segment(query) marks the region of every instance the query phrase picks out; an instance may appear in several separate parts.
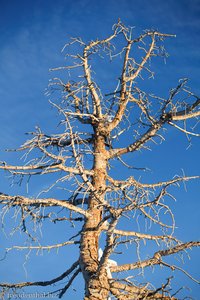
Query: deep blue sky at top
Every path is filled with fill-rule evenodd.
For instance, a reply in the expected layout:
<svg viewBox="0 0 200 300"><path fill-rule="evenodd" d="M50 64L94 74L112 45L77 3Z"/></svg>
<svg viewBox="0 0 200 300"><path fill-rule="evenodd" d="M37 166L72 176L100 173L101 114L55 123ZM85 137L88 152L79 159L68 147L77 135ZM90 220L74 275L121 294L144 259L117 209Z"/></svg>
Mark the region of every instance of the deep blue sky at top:
<svg viewBox="0 0 200 300"><path fill-rule="evenodd" d="M120 18L127 25L136 26L136 32L152 28L157 29L162 32L176 34L176 39L167 40L165 44L170 56L166 65L159 64L156 70L161 79L162 84L155 85L155 93L166 95L168 88L176 86L179 78L189 77L192 89L200 94L199 82L200 56L200 0L125 0L121 1L117 0L76 0L72 1L34 0L25 1L19 0L0 0L0 103L1 107L0 130L0 160L8 159L14 161L14 155L4 153L3 149L16 147L25 140L23 133L33 130L35 125L40 124L42 128L47 129L52 123L55 113L49 106L47 99L44 95L44 90L52 74L48 74L49 68L62 65L64 61L60 51L63 46L71 36L81 36L83 40L101 38L111 33L111 26ZM194 138L192 142L193 146L186 150L188 143L184 136L179 137L181 142L177 142L176 135L173 131L171 141L175 146L166 150L162 155L167 157L164 161L159 155L159 149L155 154L157 161L157 170L168 177L184 168L188 175L199 173L199 141ZM184 199L184 204L179 204L181 209L177 213L179 227L185 230L187 236L181 236L182 231L179 232L180 236L186 240L190 238L189 234L192 230L192 238L198 238L198 214L199 206L197 193L199 189L199 184L195 183L190 185L190 189ZM0 191L12 193L5 181L1 179L0 186ZM193 221L185 224L183 216L190 210ZM192 272L197 274L197 264L192 264ZM144 157L144 165L149 162L150 156ZM177 158L171 167L172 154ZM196 287L194 287L194 295L198 295ZM183 198L180 192L178 197Z"/></svg>

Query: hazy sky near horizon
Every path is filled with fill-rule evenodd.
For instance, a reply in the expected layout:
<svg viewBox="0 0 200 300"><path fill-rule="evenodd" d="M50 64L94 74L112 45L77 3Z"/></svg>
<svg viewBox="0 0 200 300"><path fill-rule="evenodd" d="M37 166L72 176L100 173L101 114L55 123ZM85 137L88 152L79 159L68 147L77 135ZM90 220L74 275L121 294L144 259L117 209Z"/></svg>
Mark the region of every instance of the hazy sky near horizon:
<svg viewBox="0 0 200 300"><path fill-rule="evenodd" d="M16 161L13 153L5 153L4 148L17 148L26 138L23 133L34 130L35 125L39 125L46 131L53 129L52 121L56 112L49 106L48 99L44 96L44 92L52 73L47 70L53 67L63 65L64 59L61 50L70 37L80 37L85 41L104 37L111 33L112 25L120 18L126 25L135 26L135 32L138 33L151 28L167 33L175 34L177 37L166 41L165 45L169 55L166 65L161 63L155 64L157 77L161 78L158 85L155 83L156 92L165 96L170 87L175 87L179 79L187 77L192 90L200 95L200 0L101 0L76 0L72 1L64 0L25 0L0 0L0 103L1 107L0 130L0 160ZM173 132L169 140L174 147L170 148L170 143L166 142L167 148L160 154L159 149L145 157L143 162L151 165L156 161L155 169L168 178L172 174L181 173L182 168L189 175L198 175L200 168L199 155L200 143L198 138L192 138L192 147L187 148L188 142L185 136ZM188 184L188 191L185 195L183 190L177 192L178 203L175 213L177 217L178 235L184 240L199 239L199 182ZM66 253L63 251L56 261L54 256L46 254L46 260L40 257L36 259L32 255L33 263L27 262L30 277L38 281L46 278L35 278L38 273L42 276L46 275L41 263L52 265L47 272L53 276L62 273L65 269L61 260L65 258ZM0 276L0 281L11 278L12 281L24 280L25 268L12 269L15 262L15 256L10 255L7 260L2 261L2 272ZM187 263L184 269L191 270L194 277L198 277L200 265L196 249L191 254L193 261ZM198 286L183 275L179 275L179 282L192 287L191 296L197 299L200 291ZM0 192L12 194L17 191L16 186L12 191L8 181L1 179L0 184ZM74 294L72 290L64 299L70 300L72 296L79 300L80 295L78 291ZM16 258L19 266L25 261L19 254ZM52 229L58 240L61 235L56 229ZM8 241L2 237L2 242L5 248ZM172 156L177 157L171 167ZM67 256L74 255L72 250ZM16 243L21 240L16 237ZM34 191L38 188L34 185Z"/></svg>

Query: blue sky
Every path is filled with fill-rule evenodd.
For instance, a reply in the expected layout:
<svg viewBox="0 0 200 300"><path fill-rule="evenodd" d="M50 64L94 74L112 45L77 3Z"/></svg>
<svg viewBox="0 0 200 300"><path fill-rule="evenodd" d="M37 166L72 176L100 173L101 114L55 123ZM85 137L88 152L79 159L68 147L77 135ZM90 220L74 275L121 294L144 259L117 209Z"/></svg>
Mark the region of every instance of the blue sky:
<svg viewBox="0 0 200 300"><path fill-rule="evenodd" d="M44 91L52 74L48 72L49 68L62 65L64 61L60 51L63 46L71 36L81 36L83 40L87 40L104 37L111 32L111 26L120 18L125 24L136 27L136 32L152 28L168 33L176 34L176 38L165 41L166 49L170 55L166 65L161 62L155 63L156 80L150 84L157 94L165 95L170 87L176 86L178 79L188 77L192 90L199 94L200 44L200 0L179 0L175 1L153 0L116 0L98 1L94 0L56 1L28 1L0 0L1 7L0 16L0 98L1 108L0 131L0 160L7 160L11 162L16 162L16 156L12 153L4 153L3 148L14 148L21 144L25 139L24 133L33 130L35 125L40 125L45 130L51 132L58 120L44 95ZM142 156L139 152L136 157L141 163L151 168L151 176L157 181L160 176L169 178L183 169L187 175L198 175L200 167L199 156L200 141L196 138L192 138L192 147L188 148L188 142L185 136L169 129L165 143ZM187 193L182 189L177 191L176 195L178 200L174 208L177 219L177 236L184 240L199 239L199 182L187 183ZM44 256L31 257L26 264L27 271L30 277L39 280L47 274L50 278L64 271L63 267L65 258L73 254L74 249L69 253L65 250ZM17 281L26 279L25 271L22 266L24 259L21 253L15 253L2 262L2 272L0 276L0 280L8 280ZM190 252L193 261L187 261L186 269L197 277L200 266L196 250ZM0 191L7 193L25 193L25 187L11 189L7 180L1 178ZM192 287L191 295L195 298L199 296L199 288L185 277L179 274L179 283ZM47 239L50 229L54 241L63 239L63 235L59 233L59 227L47 229ZM64 299L81 298L79 291L74 294L72 290ZM1 235L2 242L6 248L10 240ZM36 183L31 186L33 195L37 189ZM16 234L15 240L19 245L21 237ZM12 267L12 263L16 263L16 267ZM42 277L36 278L39 273ZM105 76L102 72L101 76Z"/></svg>

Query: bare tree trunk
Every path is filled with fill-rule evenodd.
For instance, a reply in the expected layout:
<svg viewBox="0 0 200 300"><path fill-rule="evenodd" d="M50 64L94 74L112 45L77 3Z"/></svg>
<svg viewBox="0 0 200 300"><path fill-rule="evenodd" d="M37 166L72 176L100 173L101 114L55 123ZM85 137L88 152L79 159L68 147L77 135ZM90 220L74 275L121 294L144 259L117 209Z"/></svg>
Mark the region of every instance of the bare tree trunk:
<svg viewBox="0 0 200 300"><path fill-rule="evenodd" d="M90 195L88 207L88 211L90 215L86 220L82 234L81 245L81 266L86 285L85 298L83 299L88 300L107 299L109 289L107 275L106 271L98 278L97 272L98 270L98 243L100 232L99 224L102 219L102 207L99 201L104 200L104 196L106 183L107 153L107 151L105 148L105 139L98 127L95 129L94 140L94 163L93 167L94 173L92 184L94 188L95 192Z"/></svg>

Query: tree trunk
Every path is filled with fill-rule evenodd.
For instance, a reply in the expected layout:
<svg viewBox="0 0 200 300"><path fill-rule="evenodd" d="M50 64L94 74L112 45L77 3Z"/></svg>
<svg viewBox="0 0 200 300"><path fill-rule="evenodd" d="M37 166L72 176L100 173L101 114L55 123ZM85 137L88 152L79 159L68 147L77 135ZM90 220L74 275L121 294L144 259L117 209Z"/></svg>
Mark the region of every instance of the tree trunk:
<svg viewBox="0 0 200 300"><path fill-rule="evenodd" d="M105 148L105 139L98 128L96 128L94 136L94 160L93 169L94 173L92 183L95 191L95 195L92 191L89 198L88 211L90 215L86 220L82 233L81 244L81 254L80 258L82 271L85 281L85 296L84 300L104 300L108 298L108 293L109 289L107 275L106 271L98 278L97 274L98 264L98 245L100 230L98 226L102 218L102 206L100 206L99 199L104 200L106 181L107 157L107 151Z"/></svg>

